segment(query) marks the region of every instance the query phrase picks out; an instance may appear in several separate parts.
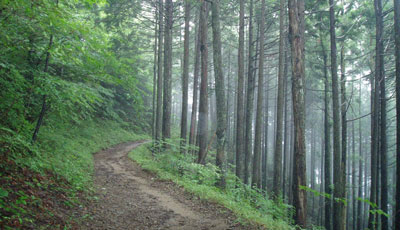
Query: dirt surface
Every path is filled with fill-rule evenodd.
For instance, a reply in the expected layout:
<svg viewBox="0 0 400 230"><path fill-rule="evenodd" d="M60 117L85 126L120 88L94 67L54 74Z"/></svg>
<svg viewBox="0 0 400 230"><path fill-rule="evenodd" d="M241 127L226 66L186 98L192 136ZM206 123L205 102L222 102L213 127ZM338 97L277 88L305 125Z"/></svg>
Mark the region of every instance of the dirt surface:
<svg viewBox="0 0 400 230"><path fill-rule="evenodd" d="M83 225L81 229L135 229L139 230L156 229L186 230L197 229L205 230L208 229L216 230L235 229L256 229L253 227L247 226L243 226L235 221L235 218L231 212L215 204L199 200L171 182L158 180L155 176L141 169L139 165L129 159L127 155L130 151L145 142L138 142L121 144L100 152L95 155L95 185L97 189L96 195L99 199L88 207L87 212L89 216Z"/></svg>

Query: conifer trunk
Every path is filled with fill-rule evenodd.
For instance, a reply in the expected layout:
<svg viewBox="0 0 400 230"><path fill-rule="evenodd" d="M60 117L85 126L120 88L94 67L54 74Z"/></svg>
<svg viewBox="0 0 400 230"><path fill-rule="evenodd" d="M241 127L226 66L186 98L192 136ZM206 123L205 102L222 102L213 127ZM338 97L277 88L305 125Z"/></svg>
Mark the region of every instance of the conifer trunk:
<svg viewBox="0 0 400 230"><path fill-rule="evenodd" d="M162 132L162 138L164 142L171 137L171 118L172 96L172 30L173 24L172 26L173 20L172 21L173 13L173 4L172 0L166 0L165 9L165 19L164 42L164 69L163 100L163 109ZM164 146L167 147L167 145Z"/></svg>
<svg viewBox="0 0 400 230"><path fill-rule="evenodd" d="M305 134L305 87L304 83L305 75L305 68L304 61L305 57L304 50L304 17L305 5L303 0L288 0L289 10L289 31L291 44L292 60L292 93L293 103L294 125L294 138L293 179L293 202L295 209L295 213L294 218L297 225L302 228L307 228L307 196L306 191L300 188L300 186L307 186L306 173L306 157Z"/></svg>
<svg viewBox="0 0 400 230"><path fill-rule="evenodd" d="M244 121L244 97L243 93L244 85L244 0L240 0L239 33L239 38L238 61L238 74L237 95L236 130L236 176L244 182Z"/></svg>
<svg viewBox="0 0 400 230"><path fill-rule="evenodd" d="M394 19L395 35L395 41L396 71L396 128L396 163L397 161L396 168L396 192L395 199L396 203L394 212L395 214L395 230L400 230L400 0L394 0L394 11L395 15Z"/></svg>
<svg viewBox="0 0 400 230"><path fill-rule="evenodd" d="M257 98L256 119L255 130L254 151L252 181L252 186L256 188L261 188L262 184L260 172L261 170L261 143L262 121L262 109L263 101L264 65L264 29L265 17L264 19L265 11L265 0L262 0L261 5L260 31L259 46L259 62L258 79Z"/></svg>
<svg viewBox="0 0 400 230"><path fill-rule="evenodd" d="M284 96L284 38L285 40L284 31L284 27L285 7L284 0L280 0L280 12L279 16L280 20L279 33L279 53L278 84L277 108L276 121L276 132L275 143L274 160L274 164L273 191L275 198L281 197L282 181L282 150L283 128L283 118Z"/></svg>
<svg viewBox="0 0 400 230"><path fill-rule="evenodd" d="M184 46L183 68L182 83L182 103L181 126L181 136L180 134L181 142L181 153L185 153L186 151L186 147L185 149L186 144L187 132L187 124L188 102L188 88L189 66L189 43L190 15L191 5L189 1L185 1L185 13Z"/></svg>
<svg viewBox="0 0 400 230"><path fill-rule="evenodd" d="M157 74L157 102L156 115L156 119L155 138L157 143L158 141L158 147L160 147L161 136L162 130L162 110L163 104L162 106L163 90L163 36L163 31L164 29L163 24L164 20L163 19L164 11L163 0L159 0L158 5L159 11L158 16L159 20L158 39L158 54L157 67L158 65Z"/></svg>
<svg viewBox="0 0 400 230"><path fill-rule="evenodd" d="M197 162L201 164L205 164L205 159L207 150L208 140L208 78L208 48L207 44L208 18L208 3L206 0L202 0L201 3L202 3L200 17L200 25L201 37L200 41L201 61L201 76L200 93L199 110L198 133L198 139L199 147L198 160Z"/></svg>
<svg viewBox="0 0 400 230"><path fill-rule="evenodd" d="M198 17L198 24L197 22L196 27L195 52L194 68L193 77L193 100L192 107L191 120L189 138L189 145L193 146L194 145L195 145L197 121L198 101L198 86L199 80L200 58L200 48L201 32L200 34L201 29L199 28L200 20L200 14Z"/></svg>
<svg viewBox="0 0 400 230"><path fill-rule="evenodd" d="M249 38L248 59L248 78L247 87L246 114L245 147L245 168L244 183L249 184L250 173L251 157L252 153L251 149L252 145L251 146L252 138L252 127L254 103L255 76L253 68L254 63L253 52L254 47L253 42L253 0L250 0L250 5L249 28Z"/></svg>
<svg viewBox="0 0 400 230"><path fill-rule="evenodd" d="M217 127L216 133L217 139L217 143L216 166L220 169L221 175L217 184L219 187L224 188L225 186L225 165L226 161L225 152L225 146L226 114L225 91L225 86L222 65L221 40L220 17L220 0L214 0L212 3L212 19L213 41L213 60L214 64L215 84L216 97Z"/></svg>

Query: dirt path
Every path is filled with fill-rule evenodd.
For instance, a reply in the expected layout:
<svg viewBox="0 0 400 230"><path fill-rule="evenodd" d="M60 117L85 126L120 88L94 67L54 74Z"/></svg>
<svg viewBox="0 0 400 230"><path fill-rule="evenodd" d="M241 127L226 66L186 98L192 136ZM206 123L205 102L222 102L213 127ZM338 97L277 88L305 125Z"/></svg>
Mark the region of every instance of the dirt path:
<svg viewBox="0 0 400 230"><path fill-rule="evenodd" d="M159 180L149 173L144 171L134 162L129 159L127 155L130 151L144 142L129 143L121 144L100 152L95 155L95 184L97 188L97 193L98 201L91 205L87 211L90 216L82 228L85 229L159 229L184 230L199 229L203 230L210 229L214 230L237 229L254 229L249 227L245 227L235 222L235 219L229 211L222 208L217 205L201 201L187 193L172 183Z"/></svg>

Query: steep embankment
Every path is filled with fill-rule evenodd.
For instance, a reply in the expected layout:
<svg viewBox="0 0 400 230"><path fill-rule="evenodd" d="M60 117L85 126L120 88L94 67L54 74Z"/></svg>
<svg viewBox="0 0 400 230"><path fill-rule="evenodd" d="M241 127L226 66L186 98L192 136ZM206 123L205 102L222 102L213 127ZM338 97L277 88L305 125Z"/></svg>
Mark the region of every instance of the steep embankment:
<svg viewBox="0 0 400 230"><path fill-rule="evenodd" d="M101 149L121 142L137 140L145 138L123 129L120 124L115 122L98 120L74 126L60 125L61 128L44 126L38 144L32 145L20 135L5 128L0 128L0 229L79 229L79 223L82 218L80 214L90 202L91 196L88 196L92 187L92 179L94 167L93 154Z"/></svg>

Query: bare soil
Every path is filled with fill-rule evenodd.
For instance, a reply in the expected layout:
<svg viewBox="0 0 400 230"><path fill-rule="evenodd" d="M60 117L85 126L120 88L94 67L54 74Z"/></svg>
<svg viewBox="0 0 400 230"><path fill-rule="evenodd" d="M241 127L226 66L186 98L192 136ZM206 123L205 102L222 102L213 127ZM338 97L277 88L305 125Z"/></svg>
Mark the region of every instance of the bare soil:
<svg viewBox="0 0 400 230"><path fill-rule="evenodd" d="M236 217L228 210L216 204L209 202L200 200L173 183L168 181L162 181L158 179L152 174L146 171L142 170L138 164L130 160L127 155L132 150L145 142L143 140L138 142L126 143L117 145L109 149L100 152L95 155L95 177L94 181L97 189L96 195L99 199L90 205L85 212L89 216L80 227L83 229L122 229L153 230L160 229L187 230L196 229L205 230L210 229L214 230L237 229L258 229L255 227L242 225L236 221Z"/></svg>

